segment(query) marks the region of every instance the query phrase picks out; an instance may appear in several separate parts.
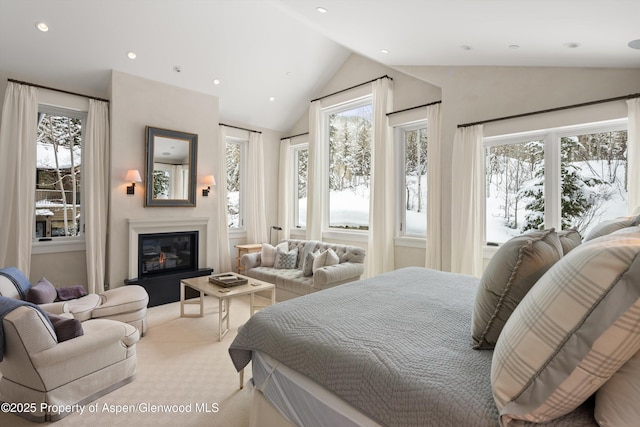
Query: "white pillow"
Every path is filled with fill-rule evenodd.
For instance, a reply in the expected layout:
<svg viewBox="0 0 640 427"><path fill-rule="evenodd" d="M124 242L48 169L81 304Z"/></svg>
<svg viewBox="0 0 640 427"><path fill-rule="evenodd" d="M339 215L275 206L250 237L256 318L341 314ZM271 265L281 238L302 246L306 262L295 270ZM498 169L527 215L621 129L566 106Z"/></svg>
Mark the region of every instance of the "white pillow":
<svg viewBox="0 0 640 427"><path fill-rule="evenodd" d="M267 243L262 243L261 254L261 266L266 267L273 267L275 262L277 250L277 247L286 252L288 250L288 246L287 242L282 242L275 247Z"/></svg>
<svg viewBox="0 0 640 427"><path fill-rule="evenodd" d="M321 267L334 265L339 263L339 256L330 248L321 252L314 258L312 270L314 274L316 270Z"/></svg>

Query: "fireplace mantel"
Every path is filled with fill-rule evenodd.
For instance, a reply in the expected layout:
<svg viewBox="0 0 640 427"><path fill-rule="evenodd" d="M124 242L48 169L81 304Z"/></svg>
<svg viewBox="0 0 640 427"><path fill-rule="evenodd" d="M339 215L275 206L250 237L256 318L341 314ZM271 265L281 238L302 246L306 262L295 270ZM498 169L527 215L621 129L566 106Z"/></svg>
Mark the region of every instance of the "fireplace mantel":
<svg viewBox="0 0 640 427"><path fill-rule="evenodd" d="M188 231L199 231L198 254L198 265L203 266L207 265L207 236L209 217L167 217L165 218L127 218L129 237L129 254L128 279L136 279L138 272L138 240L139 234L154 233Z"/></svg>

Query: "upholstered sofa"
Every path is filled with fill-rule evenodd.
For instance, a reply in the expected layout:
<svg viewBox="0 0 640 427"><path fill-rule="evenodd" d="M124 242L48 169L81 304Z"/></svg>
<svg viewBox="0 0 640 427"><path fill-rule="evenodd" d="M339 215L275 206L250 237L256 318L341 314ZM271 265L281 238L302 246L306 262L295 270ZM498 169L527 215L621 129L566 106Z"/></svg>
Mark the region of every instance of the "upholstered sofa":
<svg viewBox="0 0 640 427"><path fill-rule="evenodd" d="M277 247L280 251L284 250L289 253L295 252L294 264L287 265L288 268L281 268L273 262L269 262L264 255L270 251L274 253L275 248L270 245L264 244L261 251L242 255L241 261L244 271L244 275L260 280L275 284L276 288L276 300L282 301L360 279L364 271L365 249L355 246L330 243L312 240L297 240L292 239L282 241ZM316 259L315 268L306 262L311 258L318 256L329 249L337 256L337 263L330 265L322 265Z"/></svg>
<svg viewBox="0 0 640 427"><path fill-rule="evenodd" d="M0 307L6 308L7 302L16 301L8 309L0 323L3 332L4 344L0 351L0 368L2 375L0 379L0 401L10 404L11 411L34 422L54 421L64 417L74 410L74 405L83 405L133 380L136 372L136 344L141 336L138 329L126 323L104 319L91 319L81 323L69 314L58 316L56 320L33 304L0 296ZM72 336L68 331L75 327ZM71 327L64 323L71 322Z"/></svg>

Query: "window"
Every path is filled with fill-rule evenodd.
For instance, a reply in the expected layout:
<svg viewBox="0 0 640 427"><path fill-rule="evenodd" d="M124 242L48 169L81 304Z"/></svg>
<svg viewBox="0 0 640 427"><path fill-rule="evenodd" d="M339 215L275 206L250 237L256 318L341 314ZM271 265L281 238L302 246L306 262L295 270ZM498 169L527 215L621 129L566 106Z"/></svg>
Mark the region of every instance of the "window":
<svg viewBox="0 0 640 427"><path fill-rule="evenodd" d="M402 204L400 230L401 235L425 237L427 232L427 219L426 215L427 199L427 129L424 122L399 128L402 171L401 184Z"/></svg>
<svg viewBox="0 0 640 427"><path fill-rule="evenodd" d="M293 212L293 226L296 228L306 228L307 198L307 184L308 162L309 151L308 144L292 146L293 157L293 169L294 173L293 180L294 195Z"/></svg>
<svg viewBox="0 0 640 427"><path fill-rule="evenodd" d="M228 223L228 228L238 230L244 229L244 206L242 194L246 173L246 168L244 167L246 160L247 141L231 138L227 138L226 149L226 163L227 175L226 179L227 191Z"/></svg>
<svg viewBox="0 0 640 427"><path fill-rule="evenodd" d="M47 106L40 106L38 117L36 160L35 220L34 239L67 238L77 237L83 234L82 183L82 148L86 113Z"/></svg>
<svg viewBox="0 0 640 427"><path fill-rule="evenodd" d="M365 99L325 111L324 116L329 147L329 180L328 184L329 198L329 228L356 230L368 230L369 214L369 202L371 159L371 144L373 109L370 97Z"/></svg>
<svg viewBox="0 0 640 427"><path fill-rule="evenodd" d="M613 123L585 125L568 129L555 129L524 141L519 141L489 138L485 139L486 158L485 167L486 242L501 243L522 232L532 229L551 228L561 229L576 228L583 236L595 225L604 220L627 215L627 140L626 121L618 121Z"/></svg>

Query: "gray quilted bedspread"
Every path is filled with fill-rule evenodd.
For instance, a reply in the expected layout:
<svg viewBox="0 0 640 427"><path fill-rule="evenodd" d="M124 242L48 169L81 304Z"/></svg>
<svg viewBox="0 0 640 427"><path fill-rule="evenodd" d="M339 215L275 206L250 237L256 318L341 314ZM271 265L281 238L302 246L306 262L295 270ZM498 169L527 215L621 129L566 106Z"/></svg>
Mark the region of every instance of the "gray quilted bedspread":
<svg viewBox="0 0 640 427"><path fill-rule="evenodd" d="M491 350L472 350L471 317L478 280L472 277L413 267L398 270L280 303L256 313L241 329L230 347L229 352L236 369L240 370L251 360L252 350L259 350L312 379L366 414L383 426L498 426L498 412L492 397L490 381ZM594 426L592 407L584 405L573 413L546 425L569 426Z"/></svg>

